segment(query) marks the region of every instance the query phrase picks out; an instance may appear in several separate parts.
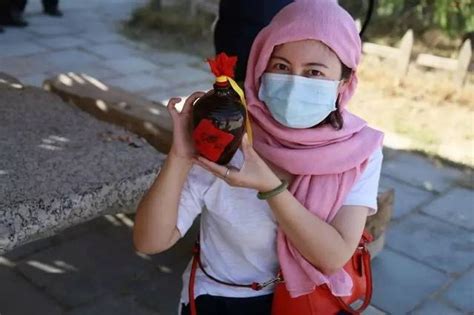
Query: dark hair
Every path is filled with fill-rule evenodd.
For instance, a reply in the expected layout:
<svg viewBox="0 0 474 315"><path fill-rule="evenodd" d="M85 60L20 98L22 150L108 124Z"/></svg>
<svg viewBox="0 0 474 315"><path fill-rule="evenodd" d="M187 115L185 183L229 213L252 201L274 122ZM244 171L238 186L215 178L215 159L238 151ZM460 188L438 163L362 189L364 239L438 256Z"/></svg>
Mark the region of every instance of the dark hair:
<svg viewBox="0 0 474 315"><path fill-rule="evenodd" d="M344 122L341 114L339 110L339 97L336 101L336 110L332 112L321 122L312 128L316 128L318 127L329 123L334 129L339 130L343 128L343 124ZM352 69L346 66L346 65L341 62L342 69L341 76L341 80L349 80L352 73Z"/></svg>

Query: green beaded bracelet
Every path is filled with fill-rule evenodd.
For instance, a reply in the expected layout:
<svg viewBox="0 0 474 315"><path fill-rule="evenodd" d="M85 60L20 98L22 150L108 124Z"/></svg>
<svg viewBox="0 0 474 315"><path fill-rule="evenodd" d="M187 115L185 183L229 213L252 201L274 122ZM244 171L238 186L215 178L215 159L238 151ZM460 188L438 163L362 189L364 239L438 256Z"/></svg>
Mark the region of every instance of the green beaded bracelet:
<svg viewBox="0 0 474 315"><path fill-rule="evenodd" d="M288 182L285 180L281 180L281 184L277 187L269 191L265 192L258 192L257 194L257 198L261 200L269 199L270 198L282 192L287 189L288 185Z"/></svg>

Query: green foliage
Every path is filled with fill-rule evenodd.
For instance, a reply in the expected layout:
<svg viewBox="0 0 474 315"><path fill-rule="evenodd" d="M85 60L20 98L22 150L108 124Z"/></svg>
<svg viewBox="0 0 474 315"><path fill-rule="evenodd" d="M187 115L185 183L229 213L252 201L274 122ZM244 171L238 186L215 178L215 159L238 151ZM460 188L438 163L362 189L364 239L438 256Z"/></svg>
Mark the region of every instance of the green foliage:
<svg viewBox="0 0 474 315"><path fill-rule="evenodd" d="M452 38L461 38L467 33L474 31L474 5L473 0L377 0L373 19L368 33L376 36L399 35L405 32L407 28L412 28L417 33L422 33L431 29L439 29ZM367 9L368 0L352 1L354 0L340 0L340 3L345 7L355 16L363 20ZM384 35L380 32L386 32Z"/></svg>
<svg viewBox="0 0 474 315"><path fill-rule="evenodd" d="M435 0L434 13L433 18L434 22L451 35L454 35L458 32L474 32L474 3L470 0Z"/></svg>

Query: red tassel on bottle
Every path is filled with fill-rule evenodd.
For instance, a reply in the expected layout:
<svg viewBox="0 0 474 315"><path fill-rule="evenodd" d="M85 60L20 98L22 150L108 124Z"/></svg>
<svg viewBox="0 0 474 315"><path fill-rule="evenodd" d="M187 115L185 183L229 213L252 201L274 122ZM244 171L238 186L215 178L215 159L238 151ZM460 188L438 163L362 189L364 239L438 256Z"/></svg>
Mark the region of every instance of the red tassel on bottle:
<svg viewBox="0 0 474 315"><path fill-rule="evenodd" d="M237 57L235 56L228 56L228 55L224 53L220 53L215 57L217 58L213 59L209 58L208 61L209 64L212 72L216 77L223 76L227 76L233 78L234 78L234 69L237 62Z"/></svg>

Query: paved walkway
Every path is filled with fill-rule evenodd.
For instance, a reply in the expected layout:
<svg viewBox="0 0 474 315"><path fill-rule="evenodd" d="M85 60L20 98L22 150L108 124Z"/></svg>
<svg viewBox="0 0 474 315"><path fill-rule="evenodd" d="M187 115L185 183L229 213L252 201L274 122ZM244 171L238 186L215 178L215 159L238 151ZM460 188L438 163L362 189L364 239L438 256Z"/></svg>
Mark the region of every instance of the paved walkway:
<svg viewBox="0 0 474 315"><path fill-rule="evenodd" d="M179 275L187 263L193 237L192 233L167 253L150 257L136 254L133 250L131 239L132 217L123 215L104 217L68 230L56 236L31 243L15 250L0 258L0 315L56 314L174 314L180 287ZM386 148L381 188L394 187L396 191L395 212L388 234L386 249L373 261L375 290L372 307L364 314L472 314L474 310L474 195L472 189L472 179L454 168L444 167L414 154ZM186 95L195 90L209 87L211 78L200 59L180 52L156 51L125 39L116 32L120 20L127 18L135 6L143 4L146 0L84 0L80 1L62 1L65 17L59 20L40 15L40 1L30 1L26 13L31 26L25 29L8 29L0 37L0 71L6 72L31 85L39 85L46 77L65 71L85 72L109 84L119 86L158 101L177 95Z"/></svg>

